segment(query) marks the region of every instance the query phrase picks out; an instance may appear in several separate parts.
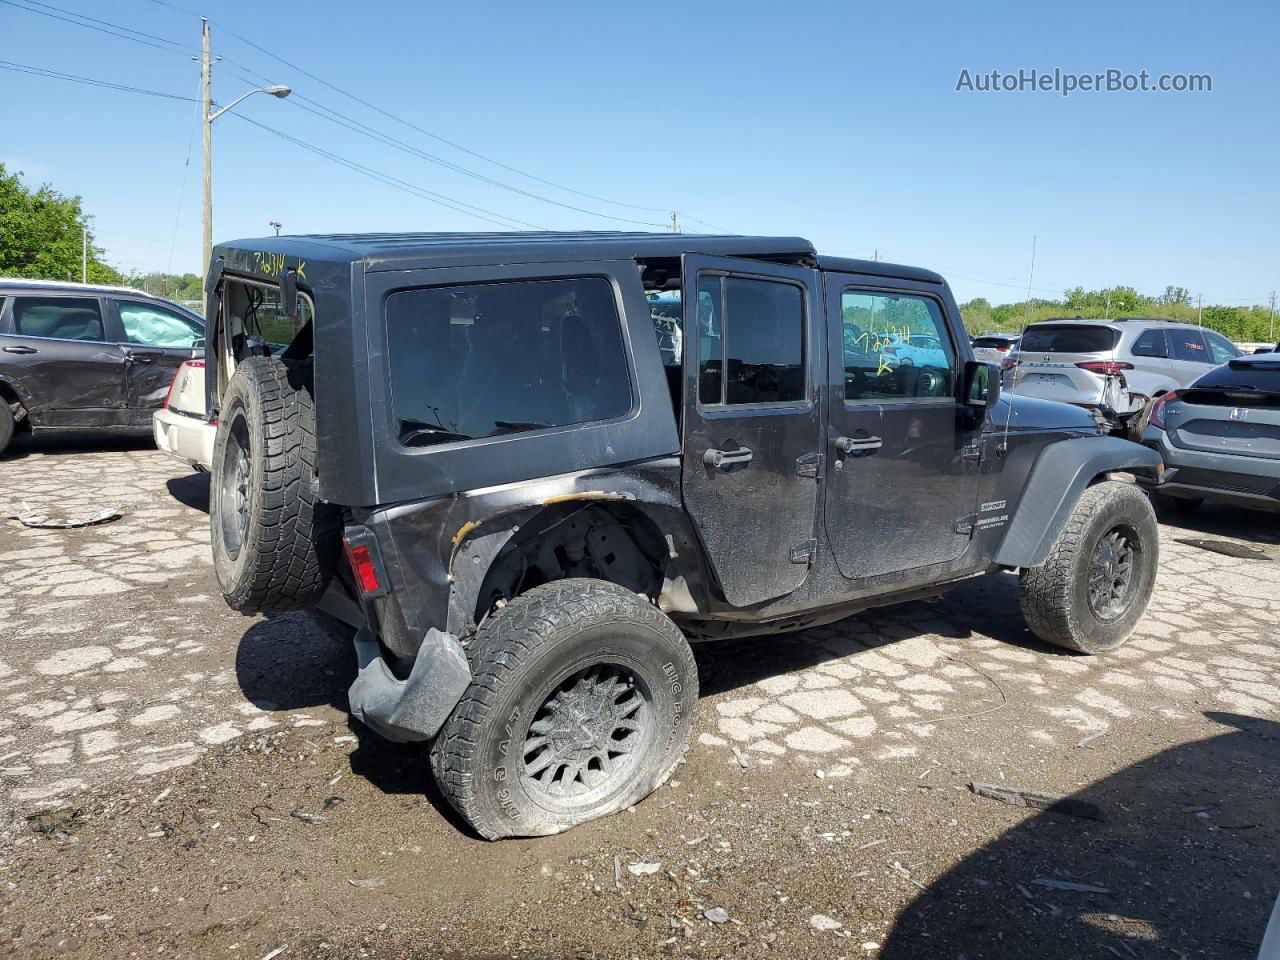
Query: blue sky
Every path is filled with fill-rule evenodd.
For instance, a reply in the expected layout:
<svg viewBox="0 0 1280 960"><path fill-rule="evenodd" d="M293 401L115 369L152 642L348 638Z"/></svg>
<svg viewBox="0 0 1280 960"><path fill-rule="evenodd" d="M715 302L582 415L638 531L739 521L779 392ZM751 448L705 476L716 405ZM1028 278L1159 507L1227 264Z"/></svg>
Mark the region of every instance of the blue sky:
<svg viewBox="0 0 1280 960"><path fill-rule="evenodd" d="M1280 34L1280 6L1272 2L1204 3L698 3L367 3L223 0L210 12L196 0L41 1L198 49L201 10L213 17L216 101L229 102L258 74L443 160L524 191L615 217L663 224L678 209L684 229L803 235L825 252L921 263L946 273L960 299L1020 300L1025 293L1032 237L1037 235L1036 296L1058 296L1067 285L1131 284L1148 293L1177 283L1215 303L1263 302L1280 281L1276 39ZM200 237L200 140L192 105L0 71L0 161L84 199L110 261L127 269L198 270ZM215 124L215 240L264 235L274 218L289 232L494 229L493 225L369 179L227 114ZM254 96L234 112L408 183L507 217L558 229L637 227L546 203L381 144L305 111L297 101ZM140 46L0 2L1 59L192 97L199 71L184 51ZM959 72L1043 70L1212 74L1213 93L956 93ZM655 210L591 200L488 163L365 107L244 43L233 32L396 116L489 158L574 190Z"/></svg>

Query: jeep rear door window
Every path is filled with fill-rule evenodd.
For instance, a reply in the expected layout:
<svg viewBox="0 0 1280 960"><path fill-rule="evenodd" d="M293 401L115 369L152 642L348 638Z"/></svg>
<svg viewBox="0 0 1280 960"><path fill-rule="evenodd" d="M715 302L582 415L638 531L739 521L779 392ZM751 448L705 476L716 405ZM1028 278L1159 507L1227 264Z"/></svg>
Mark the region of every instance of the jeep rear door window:
<svg viewBox="0 0 1280 960"><path fill-rule="evenodd" d="M845 398L849 401L872 401L953 397L955 384L955 352L938 302L929 297L907 294L889 294L850 289L843 291L841 299Z"/></svg>
<svg viewBox="0 0 1280 960"><path fill-rule="evenodd" d="M750 278L702 274L698 282L699 350L699 401L704 405L771 405L806 401L806 382L804 358L804 310L802 289L794 284Z"/></svg>
<svg viewBox="0 0 1280 960"><path fill-rule="evenodd" d="M1118 338L1116 331L1103 326L1061 326L1032 327L1027 330L1020 344L1020 350L1023 355L1038 353L1097 353L1110 352L1115 348Z"/></svg>
<svg viewBox="0 0 1280 960"><path fill-rule="evenodd" d="M407 446L424 446L618 418L633 408L629 372L613 287L606 279L584 278L482 284L405 290L391 294L385 302L392 399L399 441Z"/></svg>
<svg viewBox="0 0 1280 960"><path fill-rule="evenodd" d="M1175 358L1181 360L1202 363L1211 363L1211 357L1198 328L1179 329L1174 328L1169 330L1169 336Z"/></svg>
<svg viewBox="0 0 1280 960"><path fill-rule="evenodd" d="M101 342L105 340L103 323L98 300L94 298L70 298L15 297L13 307L13 318L15 333L30 337Z"/></svg>

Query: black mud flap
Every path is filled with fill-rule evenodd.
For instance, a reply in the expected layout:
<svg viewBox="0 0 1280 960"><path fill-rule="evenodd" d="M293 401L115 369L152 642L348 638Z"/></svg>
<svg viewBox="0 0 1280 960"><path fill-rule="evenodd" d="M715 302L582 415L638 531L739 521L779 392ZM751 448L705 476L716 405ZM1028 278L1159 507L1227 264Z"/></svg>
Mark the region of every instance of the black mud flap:
<svg viewBox="0 0 1280 960"><path fill-rule="evenodd" d="M400 680L391 671L382 655L381 647L371 629L366 625L358 631L354 640L359 666L358 676L349 689L350 713L385 738L395 742L428 740L434 737L462 697L472 680L465 651L454 636L432 628L425 635L408 679Z"/></svg>

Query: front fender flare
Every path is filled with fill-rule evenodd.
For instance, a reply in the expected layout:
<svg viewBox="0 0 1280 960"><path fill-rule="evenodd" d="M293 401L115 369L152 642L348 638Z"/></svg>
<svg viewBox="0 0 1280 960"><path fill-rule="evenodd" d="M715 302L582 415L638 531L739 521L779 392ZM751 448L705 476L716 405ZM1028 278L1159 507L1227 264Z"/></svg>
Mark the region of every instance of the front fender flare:
<svg viewBox="0 0 1280 960"><path fill-rule="evenodd" d="M1083 491L1099 476L1111 471L1129 471L1155 474L1163 462L1157 451L1117 437L1099 436L1059 441L1049 444L1036 459L1013 518L994 558L997 564L1008 567L1034 567L1043 563Z"/></svg>

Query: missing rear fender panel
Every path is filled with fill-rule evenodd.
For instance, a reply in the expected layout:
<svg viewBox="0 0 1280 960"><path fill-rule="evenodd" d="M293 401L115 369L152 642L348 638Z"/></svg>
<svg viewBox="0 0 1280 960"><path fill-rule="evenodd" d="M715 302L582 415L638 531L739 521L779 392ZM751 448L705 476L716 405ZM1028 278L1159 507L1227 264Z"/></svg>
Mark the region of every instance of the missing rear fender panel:
<svg viewBox="0 0 1280 960"><path fill-rule="evenodd" d="M476 598L475 622L520 594L545 583L566 578L604 579L646 596L656 604L664 591L664 570L669 551L668 544L651 520L637 511L601 503L582 505L576 502L551 506L526 523L502 548L482 582Z"/></svg>

